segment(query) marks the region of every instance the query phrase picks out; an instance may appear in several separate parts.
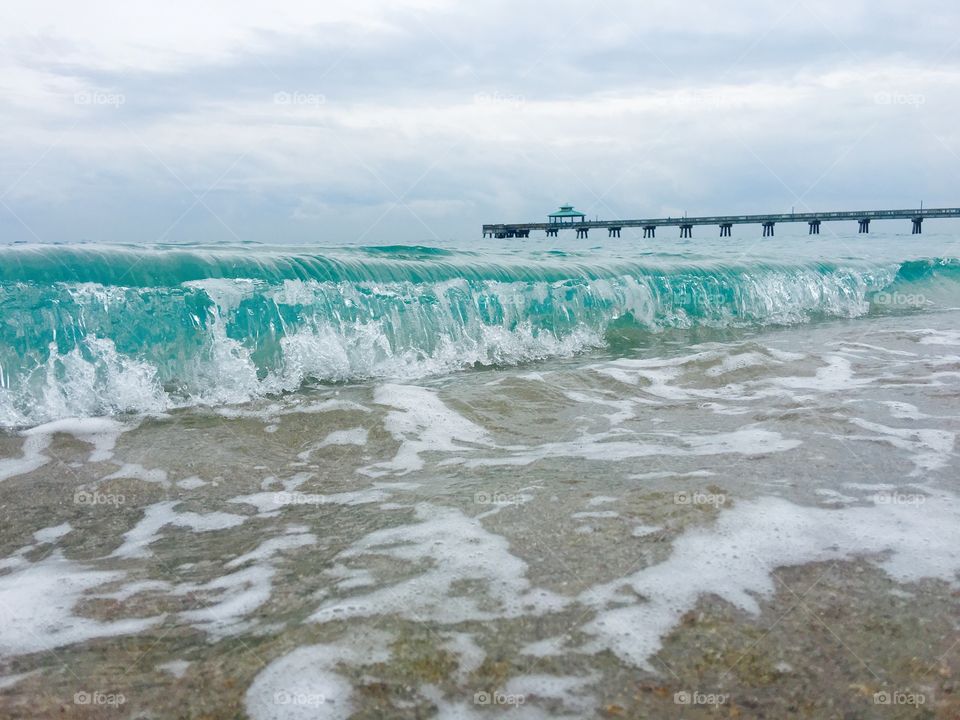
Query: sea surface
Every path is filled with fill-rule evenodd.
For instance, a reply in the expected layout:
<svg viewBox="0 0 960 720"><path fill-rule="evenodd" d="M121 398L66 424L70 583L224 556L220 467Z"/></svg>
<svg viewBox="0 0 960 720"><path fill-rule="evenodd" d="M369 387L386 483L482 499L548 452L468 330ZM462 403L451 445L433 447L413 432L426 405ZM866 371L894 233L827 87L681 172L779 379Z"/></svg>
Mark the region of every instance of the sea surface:
<svg viewBox="0 0 960 720"><path fill-rule="evenodd" d="M416 246L380 245L0 245L0 717L237 718L739 717L954 718L960 711L960 484L960 227L930 221L920 237L891 221L864 236L839 223L812 237L789 230L772 239L740 227L736 238L676 237L606 239L453 240Z"/></svg>

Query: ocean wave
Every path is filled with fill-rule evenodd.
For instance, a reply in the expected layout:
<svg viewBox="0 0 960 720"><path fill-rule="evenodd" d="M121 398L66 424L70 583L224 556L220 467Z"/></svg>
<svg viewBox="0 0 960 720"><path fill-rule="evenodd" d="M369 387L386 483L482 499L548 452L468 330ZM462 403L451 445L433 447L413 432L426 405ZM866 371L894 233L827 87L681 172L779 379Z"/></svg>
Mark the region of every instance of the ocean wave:
<svg viewBox="0 0 960 720"><path fill-rule="evenodd" d="M431 252L429 248L365 248L329 256L297 254L183 250L153 251L95 248L43 247L0 251L0 425L25 426L64 417L159 411L180 405L236 403L263 395L293 391L306 382L337 382L379 377L414 378L475 366L507 365L575 354L610 344L611 337L634 337L668 328L731 328L796 324L818 319L915 310L917 305L901 308L889 298L924 296L924 291L957 304L960 270L956 260L928 260L884 265L813 263L792 265L593 262L585 256L487 259L469 253Z"/></svg>

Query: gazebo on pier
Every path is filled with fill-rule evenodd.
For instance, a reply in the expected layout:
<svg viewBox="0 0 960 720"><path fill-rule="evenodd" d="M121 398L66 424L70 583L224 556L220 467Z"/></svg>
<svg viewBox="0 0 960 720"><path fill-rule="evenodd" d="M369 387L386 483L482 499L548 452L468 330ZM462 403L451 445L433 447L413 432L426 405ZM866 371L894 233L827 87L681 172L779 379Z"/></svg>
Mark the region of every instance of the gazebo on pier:
<svg viewBox="0 0 960 720"><path fill-rule="evenodd" d="M564 205L548 216L550 224L563 224L567 223L572 224L576 222L581 222L585 221L585 214L574 209L573 205Z"/></svg>

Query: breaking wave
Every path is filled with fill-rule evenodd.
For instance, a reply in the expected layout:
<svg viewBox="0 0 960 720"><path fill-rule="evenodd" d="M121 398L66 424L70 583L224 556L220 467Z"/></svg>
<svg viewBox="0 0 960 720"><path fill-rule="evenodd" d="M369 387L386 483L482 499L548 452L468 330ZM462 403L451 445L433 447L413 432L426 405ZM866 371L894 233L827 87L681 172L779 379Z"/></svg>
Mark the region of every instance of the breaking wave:
<svg viewBox="0 0 960 720"><path fill-rule="evenodd" d="M306 382L335 382L377 377L413 378L475 366L506 365L574 354L610 345L612 337L639 337L668 328L735 328L791 324L960 304L960 264L954 260L927 260L890 264L682 264L661 258L642 263L590 261L582 256L506 257L493 261L476 254L421 247L365 248L320 254L249 251L146 250L50 246L0 249L0 425L29 425L63 417L158 411L182 405L235 403L268 394L293 391Z"/></svg>

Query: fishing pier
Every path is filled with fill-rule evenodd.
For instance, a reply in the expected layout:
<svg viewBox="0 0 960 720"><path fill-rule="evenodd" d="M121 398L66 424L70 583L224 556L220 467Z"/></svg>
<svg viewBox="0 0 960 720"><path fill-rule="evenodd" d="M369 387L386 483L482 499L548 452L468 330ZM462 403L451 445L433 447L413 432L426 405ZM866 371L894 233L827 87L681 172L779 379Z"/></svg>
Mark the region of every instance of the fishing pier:
<svg viewBox="0 0 960 720"><path fill-rule="evenodd" d="M528 238L531 231L545 231L548 237L558 237L560 230L574 230L578 238L588 238L590 230L607 230L609 237L621 237L622 228L643 228L643 238L654 238L658 228L679 227L681 238L693 238L693 227L713 225L719 228L720 237L730 237L733 225L758 225L762 227L763 237L773 236L776 224L807 222L810 236L819 234L821 223L835 221L858 221L859 233L869 233L871 221L903 219L912 220L912 234L921 234L923 220L935 218L960 218L960 208L848 211L813 213L788 213L776 214L654 218L627 220L587 220L584 214L567 205L550 214L547 222L531 223L483 224L483 237L502 238Z"/></svg>

